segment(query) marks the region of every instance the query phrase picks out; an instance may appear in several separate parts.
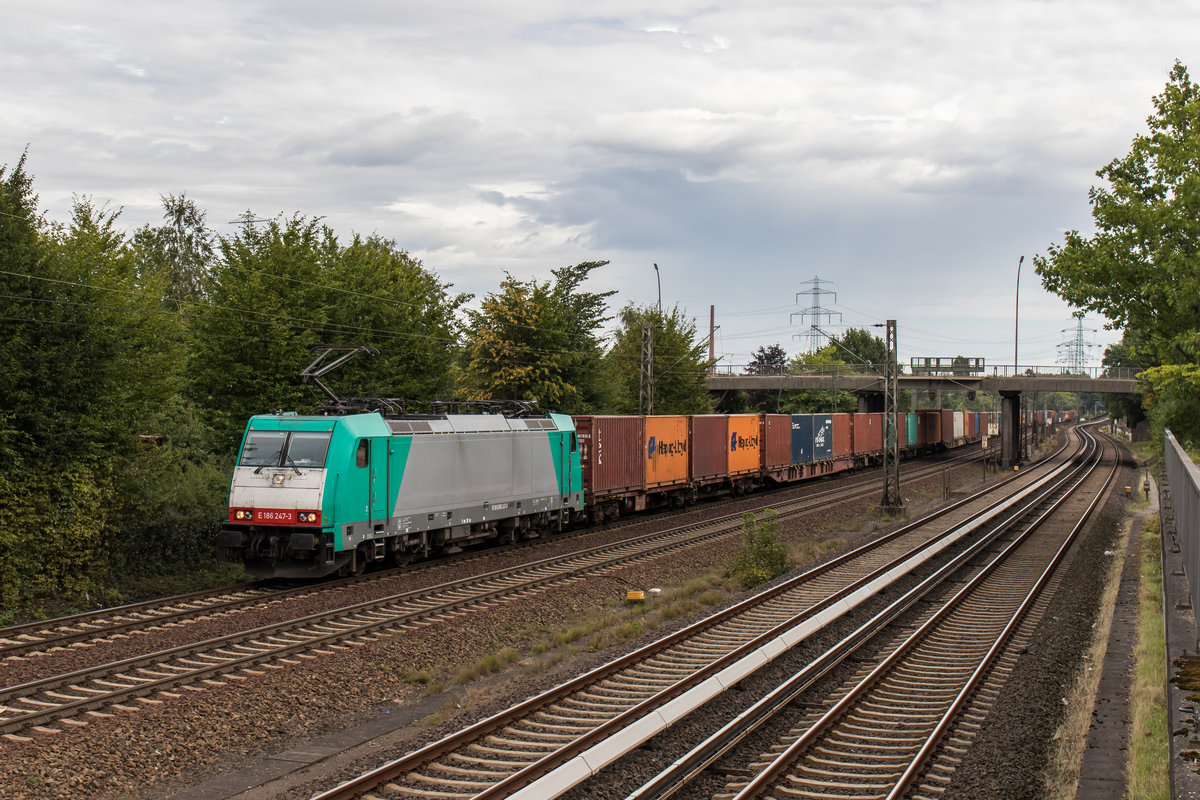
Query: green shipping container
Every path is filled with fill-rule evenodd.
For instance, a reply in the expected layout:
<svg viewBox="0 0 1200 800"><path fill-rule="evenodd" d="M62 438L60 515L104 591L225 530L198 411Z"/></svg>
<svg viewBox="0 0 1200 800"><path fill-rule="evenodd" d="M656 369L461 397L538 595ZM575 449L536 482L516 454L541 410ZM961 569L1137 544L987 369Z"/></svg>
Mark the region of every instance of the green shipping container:
<svg viewBox="0 0 1200 800"><path fill-rule="evenodd" d="M908 413L905 415L906 425L905 424L906 433L905 442L906 446L913 446L919 444L917 414L915 413Z"/></svg>

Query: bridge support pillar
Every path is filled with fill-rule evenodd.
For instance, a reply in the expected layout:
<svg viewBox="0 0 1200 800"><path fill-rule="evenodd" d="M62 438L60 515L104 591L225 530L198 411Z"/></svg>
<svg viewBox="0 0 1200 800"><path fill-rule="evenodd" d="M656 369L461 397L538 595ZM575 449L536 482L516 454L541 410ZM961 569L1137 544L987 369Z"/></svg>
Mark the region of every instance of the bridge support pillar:
<svg viewBox="0 0 1200 800"><path fill-rule="evenodd" d="M859 393L857 396L857 409L859 413L878 412L883 412L885 409L885 394L881 393Z"/></svg>
<svg viewBox="0 0 1200 800"><path fill-rule="evenodd" d="M1021 392L1001 392L1001 415L1000 424L1001 446L1001 468L1009 469L1022 463L1023 459L1021 433Z"/></svg>

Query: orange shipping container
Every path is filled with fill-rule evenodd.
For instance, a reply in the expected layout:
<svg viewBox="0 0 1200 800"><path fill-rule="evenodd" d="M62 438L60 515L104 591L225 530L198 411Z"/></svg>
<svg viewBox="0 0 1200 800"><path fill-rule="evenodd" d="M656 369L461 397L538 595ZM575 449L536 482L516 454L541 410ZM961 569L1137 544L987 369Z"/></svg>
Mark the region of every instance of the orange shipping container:
<svg viewBox="0 0 1200 800"><path fill-rule="evenodd" d="M758 471L760 463L760 417L756 414L741 414L728 417L729 475Z"/></svg>
<svg viewBox="0 0 1200 800"><path fill-rule="evenodd" d="M669 485L686 483L688 479L688 420L686 416L650 416L645 418L643 450L645 470L645 485L647 489Z"/></svg>

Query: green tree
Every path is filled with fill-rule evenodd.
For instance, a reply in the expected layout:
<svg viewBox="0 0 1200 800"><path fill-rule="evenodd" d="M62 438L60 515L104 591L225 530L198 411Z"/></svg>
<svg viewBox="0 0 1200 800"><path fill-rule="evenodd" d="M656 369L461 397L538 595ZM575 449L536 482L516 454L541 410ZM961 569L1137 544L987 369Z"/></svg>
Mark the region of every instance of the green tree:
<svg viewBox="0 0 1200 800"><path fill-rule="evenodd" d="M340 249L329 276L323 302L329 309L327 326L321 332L322 343L371 346L378 350L379 356L354 360L325 384L347 388L342 394L364 397L400 397L416 401L448 397L453 393L455 352L458 334L455 313L469 295L450 296L446 285L393 242L376 235L366 238L356 235L348 245Z"/></svg>
<svg viewBox="0 0 1200 800"><path fill-rule="evenodd" d="M1200 395L1200 364L1171 364L1151 368L1138 375L1140 390L1153 428L1160 436L1164 428L1169 428L1185 447L1192 448L1200 445L1200 417L1197 413L1197 399Z"/></svg>
<svg viewBox="0 0 1200 800"><path fill-rule="evenodd" d="M751 360L744 372L749 375L778 376L785 374L787 369L787 353L778 343L767 347L760 347L752 355ZM782 395L779 391L753 390L746 393L745 404L751 410L770 413L779 410Z"/></svg>
<svg viewBox="0 0 1200 800"><path fill-rule="evenodd" d="M1140 357L1138 353L1146 349L1136 342L1136 338L1130 330L1123 331L1122 340L1107 346L1101 364L1107 371L1127 368L1142 368L1154 365L1153 361ZM1146 418L1140 395L1123 395L1103 394L1101 398L1107 411L1113 418L1125 418L1131 426L1135 426Z"/></svg>
<svg viewBox="0 0 1200 800"><path fill-rule="evenodd" d="M857 410L857 398L851 391L835 388L831 390L817 389L795 390L784 393L780 408L783 413L791 413L852 412ZM800 353L788 362L788 371L792 374L829 374L832 368L846 369L846 362L840 357L845 353L836 345L832 343L814 353Z"/></svg>
<svg viewBox="0 0 1200 800"><path fill-rule="evenodd" d="M705 340L697 343L695 320L686 318L678 306L664 313L653 307L640 308L628 304L619 314L620 326L614 336L612 347L605 356L605 364L616 392L613 408L618 414L639 414L642 365L642 339L643 323L649 322L653 338L651 371L654 383L654 414L691 414L710 413L712 406L707 387L706 378L709 365Z"/></svg>
<svg viewBox="0 0 1200 800"><path fill-rule="evenodd" d="M479 310L468 312L469 321L464 335L466 362L461 382L472 399L534 400L542 410L576 414L593 410L603 401L606 389L599 370L602 353L598 330L608 319L606 301L614 292L586 292L580 288L591 272L609 262L586 262L553 270L554 281L521 281L508 274L497 292L484 297Z"/></svg>
<svg viewBox="0 0 1200 800"><path fill-rule="evenodd" d="M1096 232L1090 238L1069 230L1062 245L1051 244L1046 256L1035 256L1035 264L1045 286L1075 306L1104 314L1112 326L1134 332L1145 344L1145 353L1156 363L1194 363L1200 360L1200 88L1190 80L1186 67L1176 61L1164 91L1153 98L1155 112L1147 120L1149 132L1135 137L1128 155L1110 162L1096 173L1110 185L1091 188L1089 195Z"/></svg>
<svg viewBox="0 0 1200 800"><path fill-rule="evenodd" d="M137 269L140 275L156 277L165 284L164 301L176 308L186 302L196 302L203 299L206 279L215 253L216 234L205 226L206 214L186 194L162 196L166 224L156 227L144 226L135 232L132 243L137 259Z"/></svg>
<svg viewBox="0 0 1200 800"><path fill-rule="evenodd" d="M235 448L249 416L276 410L307 410L322 399L314 388L303 386L297 376L311 361L310 347L325 340L331 312L327 279L336 267L340 248L332 231L314 218L273 219L260 227L249 214L237 235L222 239L205 289L207 303L194 307L191 327L193 338L188 367L192 396L204 423L215 433L214 451L228 456Z"/></svg>
<svg viewBox="0 0 1200 800"><path fill-rule="evenodd" d="M33 192L32 179L25 171L26 154L22 154L14 167L0 166L0 308L4 309L0 317L0 419L0 463L19 466L32 451L34 442L30 428L39 422L28 417L38 412L28 404L43 402L29 391L30 375L37 366L30 356L38 347L46 331L40 321L42 311L53 311L52 284L33 278L42 275L43 252L41 231L43 224L37 212L37 197Z"/></svg>
<svg viewBox="0 0 1200 800"><path fill-rule="evenodd" d="M212 470L202 482L185 449L157 443L166 441L188 416L180 398L184 340L179 315L161 305L165 282L155 275L139 274L137 256L117 224L119 212L96 206L89 198L76 198L69 224L41 223L23 160L7 175L0 193L0 230L8 245L2 254L7 334L0 346L6 369L0 379L6 444L19 444L0 465L0 601L8 608L35 605L41 601L120 600L110 591L116 580L146 567L156 552L178 565L182 550L211 561L211 542L205 538L221 511L210 502L222 489ZM157 548L149 547L148 528L161 524Z"/></svg>
<svg viewBox="0 0 1200 800"><path fill-rule="evenodd" d="M857 372L882 372L887 362L887 347L882 339L863 328L849 328L839 337L835 337L832 342L836 348L838 357Z"/></svg>

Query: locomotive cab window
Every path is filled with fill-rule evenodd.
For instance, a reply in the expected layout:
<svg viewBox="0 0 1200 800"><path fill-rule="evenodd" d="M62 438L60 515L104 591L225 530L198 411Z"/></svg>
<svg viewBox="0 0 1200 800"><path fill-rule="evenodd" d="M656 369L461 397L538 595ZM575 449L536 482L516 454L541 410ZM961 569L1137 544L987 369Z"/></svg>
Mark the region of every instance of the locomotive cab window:
<svg viewBox="0 0 1200 800"><path fill-rule="evenodd" d="M239 462L239 466L246 466L257 467L278 465L286 444L287 432L283 431L250 431L247 435Z"/></svg>
<svg viewBox="0 0 1200 800"><path fill-rule="evenodd" d="M364 439L359 442L356 454L356 466L360 468L367 468L369 461L369 441Z"/></svg>
<svg viewBox="0 0 1200 800"><path fill-rule="evenodd" d="M286 455L285 466L292 466L314 468L319 468L324 466L328 446L331 436L329 432L296 431L291 433Z"/></svg>
<svg viewBox="0 0 1200 800"><path fill-rule="evenodd" d="M330 432L298 431L249 431L239 461L239 466L262 467L322 468L325 462L328 445L331 436Z"/></svg>

